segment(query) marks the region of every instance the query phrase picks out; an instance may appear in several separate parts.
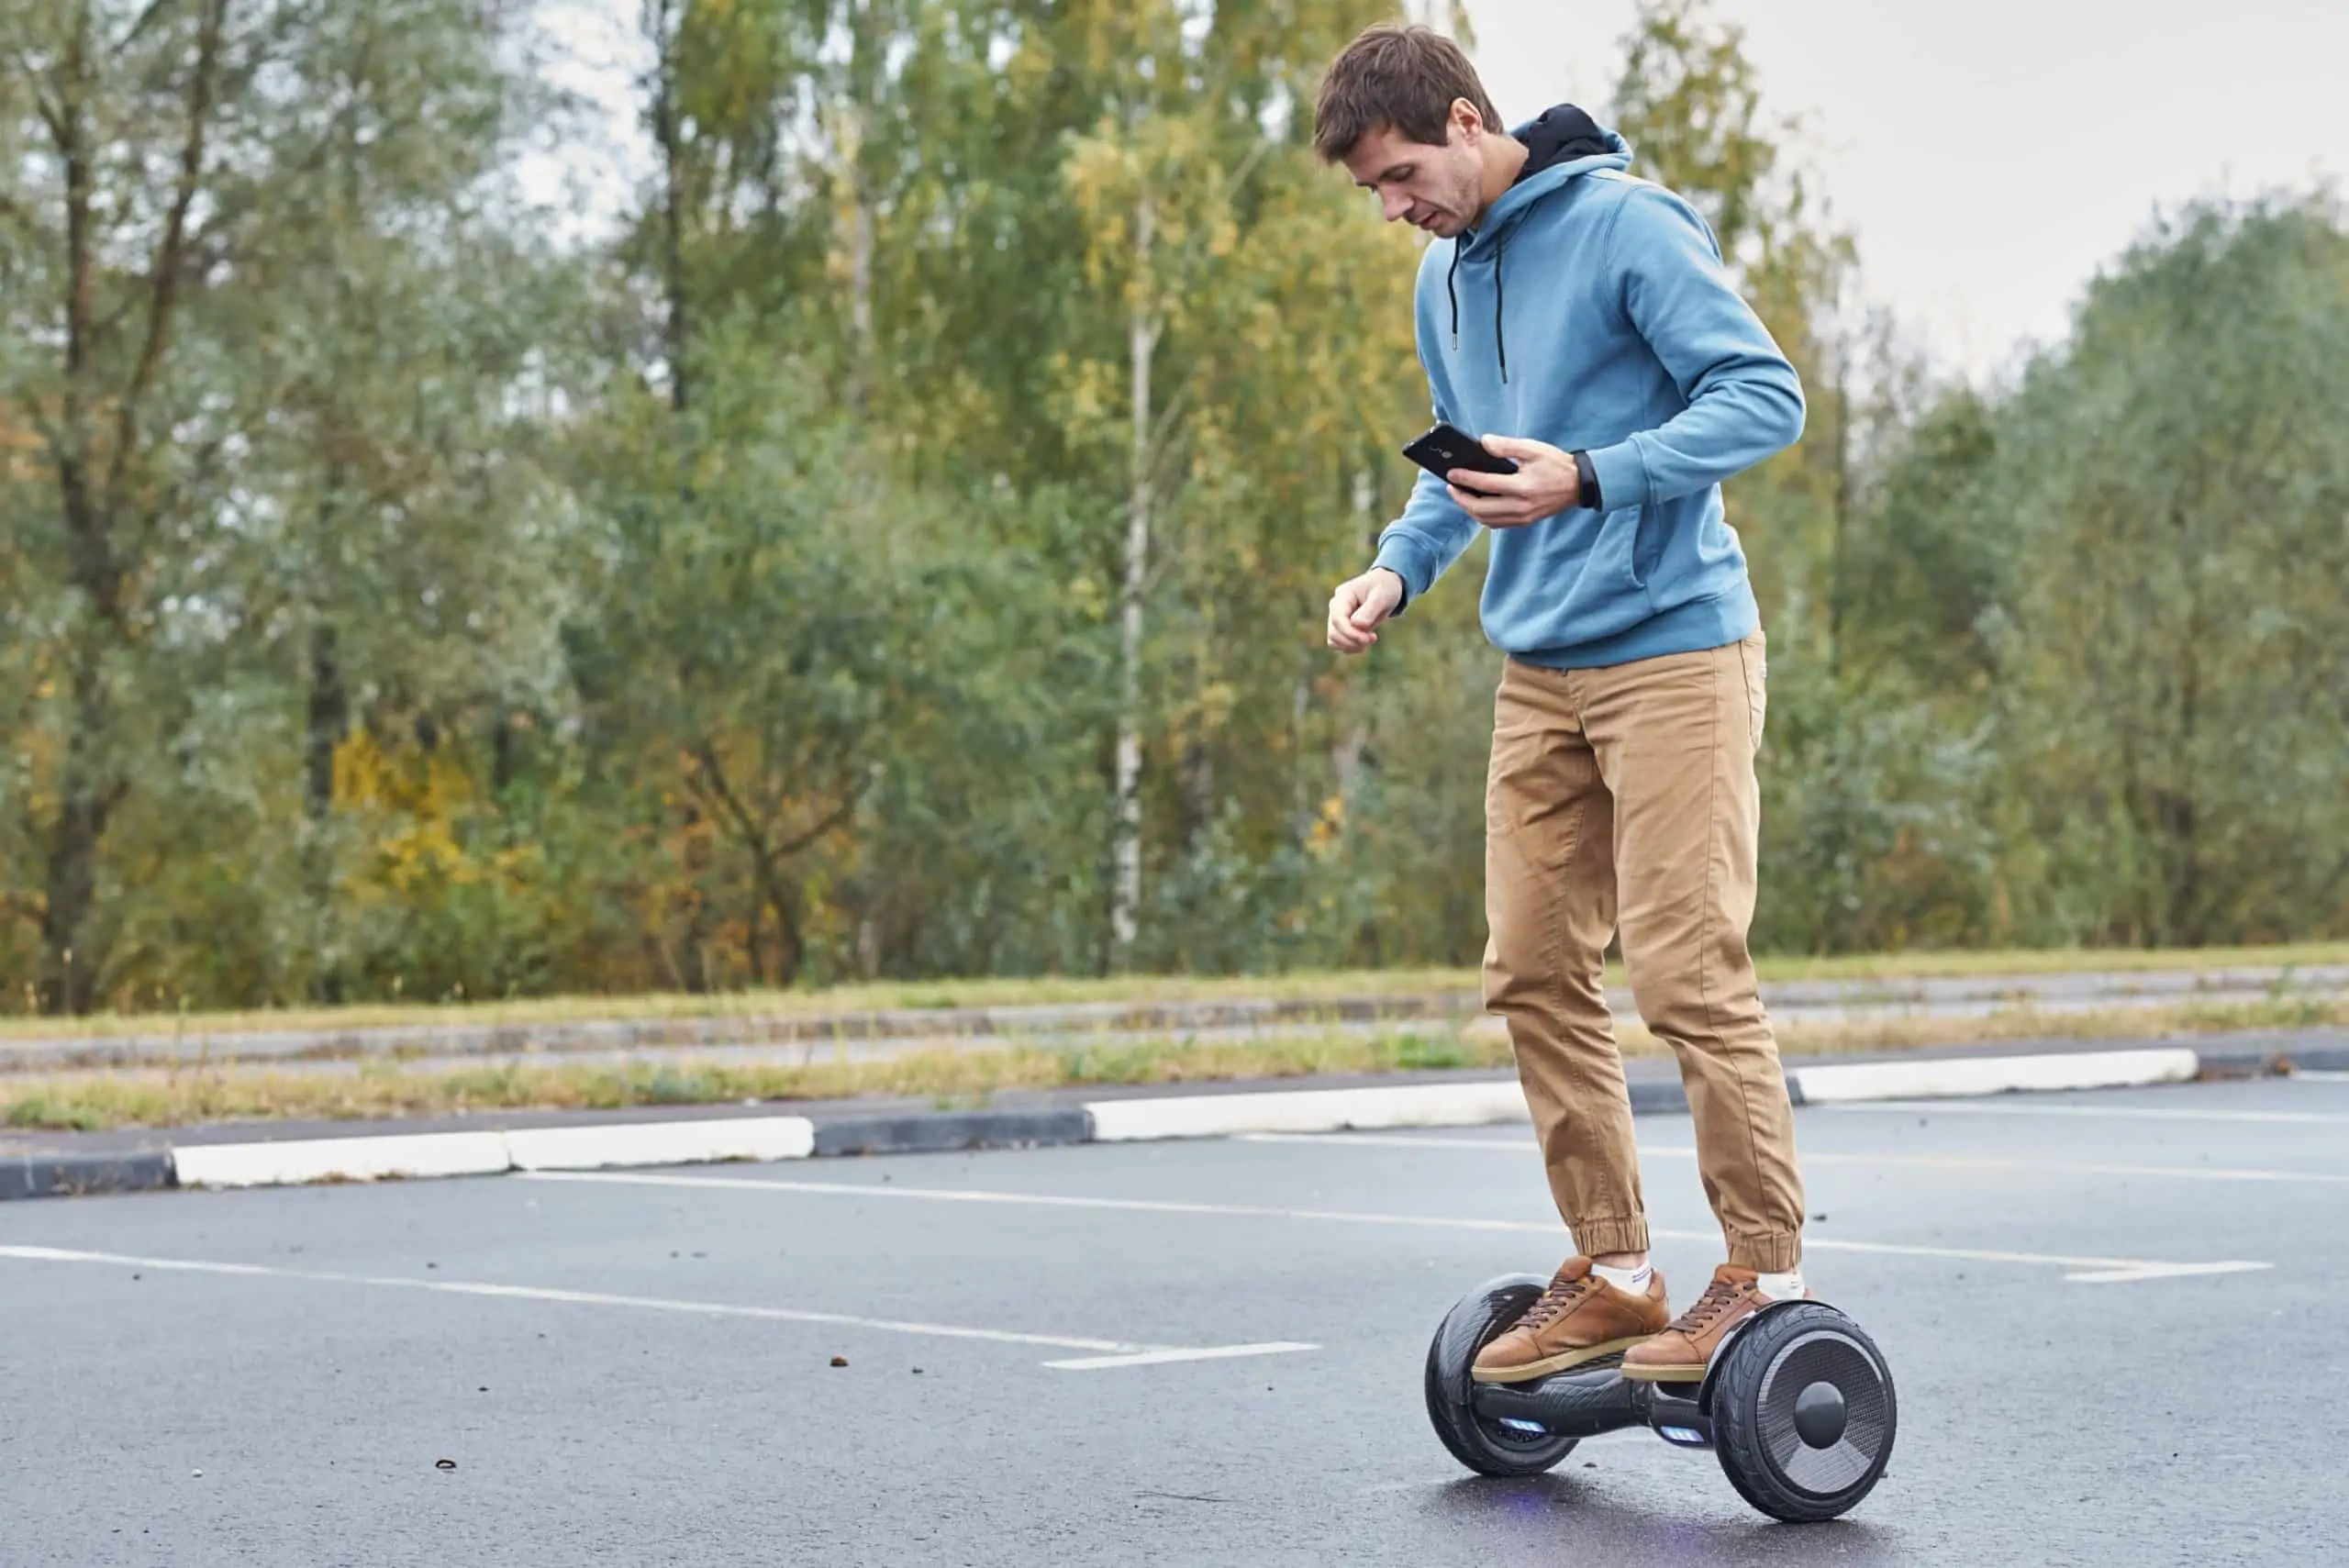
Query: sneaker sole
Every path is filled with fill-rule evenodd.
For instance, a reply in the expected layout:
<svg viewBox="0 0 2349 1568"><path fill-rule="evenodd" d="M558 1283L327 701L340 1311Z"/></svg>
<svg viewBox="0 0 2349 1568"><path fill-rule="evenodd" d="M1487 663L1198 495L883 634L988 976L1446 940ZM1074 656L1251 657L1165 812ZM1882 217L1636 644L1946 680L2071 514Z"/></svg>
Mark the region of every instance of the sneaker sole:
<svg viewBox="0 0 2349 1568"><path fill-rule="evenodd" d="M1640 1335L1598 1343L1517 1366L1488 1369L1472 1366L1472 1380L1478 1383L1505 1384L1531 1381L1599 1360L1618 1356L1646 1341L1649 1336Z"/></svg>

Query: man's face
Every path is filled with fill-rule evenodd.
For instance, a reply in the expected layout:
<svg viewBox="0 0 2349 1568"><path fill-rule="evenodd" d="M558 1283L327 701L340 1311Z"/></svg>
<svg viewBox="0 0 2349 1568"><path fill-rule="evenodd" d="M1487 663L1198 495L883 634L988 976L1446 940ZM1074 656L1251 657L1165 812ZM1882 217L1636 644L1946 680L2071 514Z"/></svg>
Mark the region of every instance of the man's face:
<svg viewBox="0 0 2349 1568"><path fill-rule="evenodd" d="M1483 166L1478 142L1482 133L1473 110L1455 103L1445 145L1435 146L1413 140L1391 126L1362 137L1343 161L1357 183L1378 196L1386 221L1403 220L1440 238L1455 238L1469 228L1483 211Z"/></svg>

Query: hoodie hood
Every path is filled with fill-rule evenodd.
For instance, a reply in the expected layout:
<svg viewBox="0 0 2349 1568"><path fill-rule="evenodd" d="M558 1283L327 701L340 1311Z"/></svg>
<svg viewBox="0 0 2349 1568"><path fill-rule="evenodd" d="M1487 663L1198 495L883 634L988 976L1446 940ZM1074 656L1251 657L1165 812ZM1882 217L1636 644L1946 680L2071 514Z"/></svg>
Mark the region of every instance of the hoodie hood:
<svg viewBox="0 0 2349 1568"><path fill-rule="evenodd" d="M1588 114L1574 105L1557 105L1515 133L1530 152L1518 182L1562 162L1624 150L1622 139L1602 129Z"/></svg>
<svg viewBox="0 0 2349 1568"><path fill-rule="evenodd" d="M1573 105L1558 105L1512 132L1512 136L1528 149L1528 158L1510 187L1493 202L1477 226L1463 233L1456 242L1458 249L1472 255L1505 239L1506 232L1534 204L1561 188L1569 180L1598 169L1627 170L1632 160L1632 148L1620 133L1598 125L1588 114Z"/></svg>
<svg viewBox="0 0 2349 1568"><path fill-rule="evenodd" d="M1598 170L1624 171L1631 161L1631 148L1620 133L1599 126L1587 113L1571 104L1561 104L1511 132L1528 150L1528 157L1512 185L1487 207L1480 226L1464 232L1455 240L1446 284L1452 305L1452 335L1455 349L1458 341L1457 271L1464 259L1490 253L1496 275L1496 345L1502 382L1508 381L1506 344L1500 334L1504 295L1501 267L1508 233L1533 205L1562 187L1568 180Z"/></svg>

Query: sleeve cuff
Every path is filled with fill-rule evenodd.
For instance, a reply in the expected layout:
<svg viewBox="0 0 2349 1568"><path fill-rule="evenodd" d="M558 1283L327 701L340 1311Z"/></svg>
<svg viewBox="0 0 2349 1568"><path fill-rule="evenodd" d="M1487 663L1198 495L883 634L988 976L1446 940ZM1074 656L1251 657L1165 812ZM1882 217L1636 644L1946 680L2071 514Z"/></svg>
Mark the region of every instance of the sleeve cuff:
<svg viewBox="0 0 2349 1568"><path fill-rule="evenodd" d="M1431 553L1425 546L1407 534L1390 533L1381 540L1372 569L1385 568L1396 573L1404 584L1404 595L1393 613L1399 616L1409 603L1427 591L1434 575Z"/></svg>
<svg viewBox="0 0 2349 1568"><path fill-rule="evenodd" d="M1606 507L1611 510L1647 506L1653 499L1645 463L1634 439L1588 452L1588 460Z"/></svg>

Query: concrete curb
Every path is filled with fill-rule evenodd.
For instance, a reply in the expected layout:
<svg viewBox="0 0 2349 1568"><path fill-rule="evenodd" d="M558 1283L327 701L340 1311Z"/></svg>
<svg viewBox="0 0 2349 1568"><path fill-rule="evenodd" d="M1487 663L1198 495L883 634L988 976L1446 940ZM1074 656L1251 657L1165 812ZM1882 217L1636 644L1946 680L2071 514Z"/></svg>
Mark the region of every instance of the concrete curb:
<svg viewBox="0 0 2349 1568"><path fill-rule="evenodd" d="M2293 1046L2280 1050L2251 1046L2202 1048L2197 1051L2202 1078L2243 1078L2286 1073L2297 1069L2327 1072L2349 1072L2349 1046Z"/></svg>
<svg viewBox="0 0 2349 1568"><path fill-rule="evenodd" d="M1513 1079L1489 1082L1330 1090L1167 1096L1098 1102L1085 1106L1093 1122L1092 1140L1107 1142L1230 1135L1256 1132L1316 1132L1341 1129L1480 1125L1529 1118L1522 1090Z"/></svg>
<svg viewBox="0 0 2349 1568"><path fill-rule="evenodd" d="M1979 1059L1951 1059L1804 1067L1788 1074L1798 1105L1891 1099L1951 1097L2020 1091L2080 1090L2190 1081L2200 1073L2199 1057L2193 1049L2169 1049Z"/></svg>
<svg viewBox="0 0 2349 1568"><path fill-rule="evenodd" d="M1016 1109L711 1117L459 1131L358 1131L340 1136L228 1142L192 1141L160 1149L0 1153L0 1199L198 1187L224 1188L548 1171L1018 1148L1291 1132L1491 1125L1529 1119L1522 1093L1513 1076L1337 1088L1115 1095L1074 1104ZM1787 1092L1797 1105L1975 1096L2021 1091L2083 1090L2288 1073L2293 1069L2349 1070L2349 1045L2292 1050L2219 1043L2206 1049L2171 1047L1903 1060L1790 1067ZM1685 1113L1687 1101L1677 1081L1655 1078L1629 1084L1635 1114Z"/></svg>
<svg viewBox="0 0 2349 1568"><path fill-rule="evenodd" d="M1085 1106L1059 1110L953 1111L846 1118L814 1121L812 1154L822 1156L909 1153L1056 1146L1085 1143L1095 1140L1093 1118Z"/></svg>
<svg viewBox="0 0 2349 1568"><path fill-rule="evenodd" d="M165 1150L120 1154L0 1155L0 1201L31 1197L61 1196L160 1190L177 1184L172 1151Z"/></svg>

